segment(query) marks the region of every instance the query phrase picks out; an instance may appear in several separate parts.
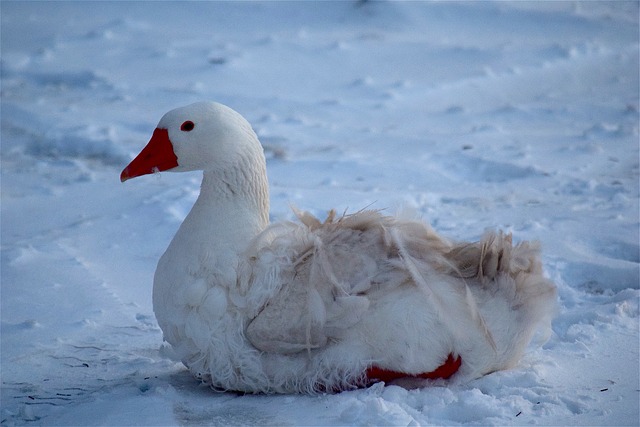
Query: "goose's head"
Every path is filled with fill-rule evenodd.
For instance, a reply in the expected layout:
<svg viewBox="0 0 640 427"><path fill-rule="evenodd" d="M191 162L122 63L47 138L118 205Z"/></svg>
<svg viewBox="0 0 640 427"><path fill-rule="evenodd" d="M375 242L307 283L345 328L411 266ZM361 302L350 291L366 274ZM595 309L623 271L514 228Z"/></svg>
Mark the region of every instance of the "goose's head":
<svg viewBox="0 0 640 427"><path fill-rule="evenodd" d="M249 157L264 158L257 137L249 124L241 115L230 108L216 102L200 102L170 111L163 116L153 134L152 138L141 152L122 172L120 177L122 182L135 177L161 171L181 171L225 169L244 162L240 161Z"/></svg>

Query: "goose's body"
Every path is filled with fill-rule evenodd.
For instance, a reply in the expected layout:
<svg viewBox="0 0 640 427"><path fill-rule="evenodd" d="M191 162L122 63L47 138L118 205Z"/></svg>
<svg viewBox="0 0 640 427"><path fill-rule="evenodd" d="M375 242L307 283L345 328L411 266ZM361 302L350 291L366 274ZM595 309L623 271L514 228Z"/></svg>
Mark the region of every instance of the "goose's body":
<svg viewBox="0 0 640 427"><path fill-rule="evenodd" d="M516 365L537 328L548 326L555 304L555 286L543 276L537 246L525 242L513 247L510 236L499 233L487 234L480 242L459 244L446 241L421 221L385 217L371 210L336 218L332 212L323 224L309 214L298 213L299 221L268 225L269 196L265 161L259 141L248 123L236 112L220 104L206 102L177 109L164 115L146 149L122 172L122 180L160 170L204 170L201 194L157 266L153 294L154 311L167 340L194 375L217 389L253 392L296 392L335 391L360 386L377 379L389 379L402 376L441 377L473 378Z"/></svg>

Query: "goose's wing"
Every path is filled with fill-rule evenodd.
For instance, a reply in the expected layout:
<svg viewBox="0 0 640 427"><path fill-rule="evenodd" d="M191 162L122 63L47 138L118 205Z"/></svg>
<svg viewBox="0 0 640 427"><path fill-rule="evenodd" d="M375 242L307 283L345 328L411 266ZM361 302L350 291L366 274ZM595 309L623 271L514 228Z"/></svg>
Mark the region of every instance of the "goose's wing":
<svg viewBox="0 0 640 427"><path fill-rule="evenodd" d="M466 312L472 313L476 308L467 299L464 283L458 280L439 286L433 285L434 275L453 271L445 255L451 251L451 245L439 237L422 223L397 221L373 211L362 211L337 219L331 214L324 224L305 212L298 215L302 224L285 223L270 227L258 237L247 257L250 264L250 274L245 283L249 304L255 310L246 329L246 336L255 347L263 351L288 354L322 347L361 320L376 297L404 284L418 285L431 294L435 312L443 309L437 305L461 305Z"/></svg>

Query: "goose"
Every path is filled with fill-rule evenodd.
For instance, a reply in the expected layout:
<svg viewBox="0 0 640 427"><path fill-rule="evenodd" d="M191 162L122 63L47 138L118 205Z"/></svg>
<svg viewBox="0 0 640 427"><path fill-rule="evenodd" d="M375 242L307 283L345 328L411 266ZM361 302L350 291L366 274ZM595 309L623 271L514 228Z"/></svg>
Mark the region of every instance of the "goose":
<svg viewBox="0 0 640 427"><path fill-rule="evenodd" d="M338 215L332 210L323 222L311 214L294 209L297 220L269 224L269 192L265 158L261 144L248 121L231 108L216 102L200 102L166 112L153 132L150 141L121 173L121 181L161 171L204 171L199 196L158 263L153 282L153 308L165 342L196 378L216 390L250 393L303 393L338 392L367 386L377 382L400 382L404 379L427 383L433 380L468 381L490 373L515 367L535 336L548 337L556 300L556 286L544 275L538 242L512 243L512 235L493 230L475 242L456 242L440 236L425 222L416 218L392 217L372 209Z"/></svg>

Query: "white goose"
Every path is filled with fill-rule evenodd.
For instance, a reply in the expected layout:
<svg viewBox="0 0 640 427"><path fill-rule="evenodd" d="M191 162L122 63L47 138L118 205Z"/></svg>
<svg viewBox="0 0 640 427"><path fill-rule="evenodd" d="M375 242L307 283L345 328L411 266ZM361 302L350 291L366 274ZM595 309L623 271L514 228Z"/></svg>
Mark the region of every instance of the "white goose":
<svg viewBox="0 0 640 427"><path fill-rule="evenodd" d="M219 103L203 102L170 111L161 119L148 145L122 172L121 181L159 171L204 170L201 193L158 264L154 279L153 300L155 314L166 339L195 376L216 389L271 393L338 391L363 386L377 380L389 381L399 378L449 378L470 379L516 365L539 326L548 330L556 300L556 286L544 277L536 245L525 242L512 246L510 234L490 233L476 243L453 243L439 236L424 222L387 217L370 210L337 218L332 212L323 224L308 213L298 213L300 222L268 223L269 197L265 158L259 140L248 122L235 111Z"/></svg>

